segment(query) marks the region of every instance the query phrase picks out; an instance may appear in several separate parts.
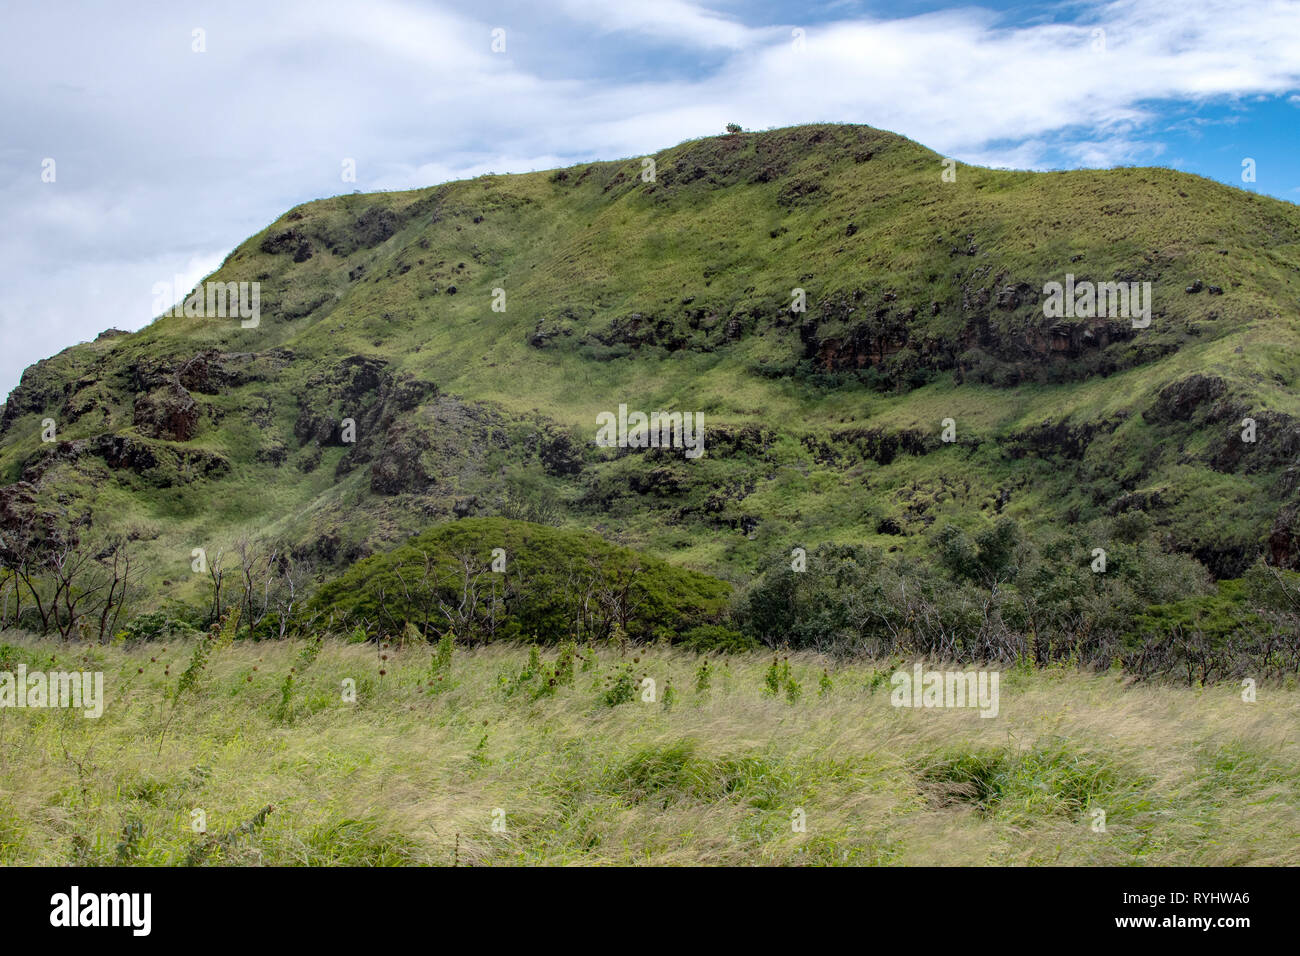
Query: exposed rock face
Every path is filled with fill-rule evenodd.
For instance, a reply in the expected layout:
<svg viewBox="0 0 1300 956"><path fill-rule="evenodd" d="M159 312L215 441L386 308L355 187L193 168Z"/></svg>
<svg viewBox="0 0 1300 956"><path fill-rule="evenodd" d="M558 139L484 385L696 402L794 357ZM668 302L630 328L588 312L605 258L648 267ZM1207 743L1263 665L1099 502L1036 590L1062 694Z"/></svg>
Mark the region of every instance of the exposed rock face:
<svg viewBox="0 0 1300 956"><path fill-rule="evenodd" d="M1030 455L1041 457L1059 457L1076 461L1083 458L1092 439L1099 433L1112 433L1121 423L1120 419L1109 421L1096 421L1077 424L1047 421L1010 436L1007 442L1007 450L1010 458L1017 459Z"/></svg>
<svg viewBox="0 0 1300 956"><path fill-rule="evenodd" d="M1111 347L1132 340L1136 334L1129 320L1091 317L1074 321L1044 320L1036 313L1023 325L1008 317L992 318L999 312L1012 313L1036 306L1041 296L1034 287L1024 281L1009 281L1001 274L991 287L986 276L974 276L961 290L961 303L928 302L904 307L892 291L872 299L863 289L819 301L799 328L805 356L820 370L838 372L890 366L889 360L903 352L910 365L933 371L971 371L969 357L975 354L1001 370L980 380L1008 387L1033 376L1046 361L1060 378L1077 378L1092 374L1107 374L1144 359L1140 356L1110 357ZM933 339L917 333L916 319L922 308L933 316L946 309L964 316L965 327L957 338ZM1074 368L1076 360L1092 355L1087 368ZM892 368L896 376L906 376L907 368Z"/></svg>
<svg viewBox="0 0 1300 956"><path fill-rule="evenodd" d="M294 263L301 263L312 257L313 251L310 241L300 229L295 227L289 229L269 234L261 243L260 248L262 252L273 255L292 253Z"/></svg>
<svg viewBox="0 0 1300 956"><path fill-rule="evenodd" d="M409 416L423 403L438 396L438 388L432 383L408 377L394 377L384 360L356 355L347 358L331 369L311 377L299 394L300 408L293 432L301 444L337 445L349 438L349 452L338 462L336 474L343 475L374 459L400 419ZM344 436L344 419L352 419L352 434ZM391 484L385 477L380 484Z"/></svg>
<svg viewBox="0 0 1300 956"><path fill-rule="evenodd" d="M355 229L355 237L360 248L370 248L383 242L395 234L400 224L398 218L392 211L371 206L357 218Z"/></svg>
<svg viewBox="0 0 1300 956"><path fill-rule="evenodd" d="M457 478L482 471L489 451L509 448L504 419L493 407L480 403L464 403L445 395L411 414L396 418L386 430L370 468L370 489L379 494L388 495L425 492L444 481L453 486Z"/></svg>
<svg viewBox="0 0 1300 956"><path fill-rule="evenodd" d="M688 338L673 319L633 313L613 320L606 328L588 333L579 341L586 342L596 342L607 346L623 344L636 348L648 345L663 348L669 351L676 351L688 346ZM542 328L543 341L539 344L545 344L546 338L554 338L556 334L565 334L568 330L562 329L548 333Z"/></svg>
<svg viewBox="0 0 1300 956"><path fill-rule="evenodd" d="M1267 541L1270 563L1278 567L1294 570L1300 570L1300 506L1293 504L1284 507L1278 512Z"/></svg>
<svg viewBox="0 0 1300 956"><path fill-rule="evenodd" d="M293 353L284 349L273 349L264 353L222 352L210 349L200 351L189 357L177 356L141 359L129 367L129 375L132 387L137 391L147 391L169 384L175 384L189 391L201 394L216 395L249 382L264 378L266 374L282 368L292 360Z"/></svg>
<svg viewBox="0 0 1300 956"><path fill-rule="evenodd" d="M199 406L186 388L174 383L138 396L135 400L133 418L136 426L144 436L179 442L190 441L197 432L200 415Z"/></svg>
<svg viewBox="0 0 1300 956"><path fill-rule="evenodd" d="M1112 343L1126 341L1133 338L1134 332L1130 321L1101 318L1091 318L1071 322L1057 321L1049 326L1029 328L1019 338L1017 344L1035 358L1046 358L1061 357L1071 359L1078 358L1087 351L1104 349ZM979 343L986 347L995 346L997 340L986 332Z"/></svg>
<svg viewBox="0 0 1300 956"><path fill-rule="evenodd" d="M103 434L90 438L56 443L51 449L39 452L30 459L21 476L23 481L39 486L49 471L59 464L76 462L87 457L100 458L109 469L129 471L144 478L155 487L168 487L203 479L220 478L230 471L230 463L224 456L201 449L180 449L125 435Z"/></svg>
<svg viewBox="0 0 1300 956"><path fill-rule="evenodd" d="M1243 471L1250 474L1273 470L1296 463L1300 455L1300 422L1286 414L1267 410L1256 412L1246 411L1242 415L1242 406L1234 405L1229 411L1234 413L1223 417L1217 437L1210 442L1209 459L1210 466L1220 472ZM1254 442L1243 441L1240 423L1243 417L1252 417L1256 424Z"/></svg>
<svg viewBox="0 0 1300 956"><path fill-rule="evenodd" d="M823 464L835 464L850 460L869 460L881 465L889 465L901 453L913 455L923 455L939 442L937 438L916 430L887 430L879 428L838 430L826 441L811 435L803 437L802 443L814 457L817 462Z"/></svg>
<svg viewBox="0 0 1300 956"><path fill-rule="evenodd" d="M53 532L55 520L53 515L41 512L38 506L35 486L25 480L0 488L0 560L11 566L17 563L24 546L35 537Z"/></svg>
<svg viewBox="0 0 1300 956"><path fill-rule="evenodd" d="M1195 374L1176 382L1172 383L1161 390L1153 406L1144 413L1145 420L1158 422L1189 421L1198 408L1208 402L1218 398L1226 392L1227 386L1223 379L1213 376Z"/></svg>
<svg viewBox="0 0 1300 956"><path fill-rule="evenodd" d="M1012 311L1018 308L1024 303L1036 300L1035 292L1029 284L1022 282L1012 285L1007 285L998 290L996 300L996 307L1005 311Z"/></svg>
<svg viewBox="0 0 1300 956"><path fill-rule="evenodd" d="M301 443L312 441L322 444L337 444L340 439L340 423L343 418L351 418L360 423L379 397L378 392L388 376L386 363L382 360L356 355L344 359L337 366L309 378L299 395L300 411L294 426L294 433Z"/></svg>
<svg viewBox="0 0 1300 956"><path fill-rule="evenodd" d="M72 386L55 372L51 361L46 358L25 369L18 385L11 391L0 415L0 434L6 432L15 420L22 415L53 410L59 406L69 394Z"/></svg>

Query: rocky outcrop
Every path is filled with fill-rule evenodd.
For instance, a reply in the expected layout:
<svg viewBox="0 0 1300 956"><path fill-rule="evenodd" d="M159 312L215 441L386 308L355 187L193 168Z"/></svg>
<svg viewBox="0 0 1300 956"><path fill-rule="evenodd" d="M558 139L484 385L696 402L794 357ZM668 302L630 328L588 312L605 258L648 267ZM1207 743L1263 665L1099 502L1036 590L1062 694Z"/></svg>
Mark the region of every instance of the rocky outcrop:
<svg viewBox="0 0 1300 956"><path fill-rule="evenodd" d="M374 459L389 431L401 417L408 416L422 404L437 397L438 391L436 384L404 375L395 376L384 361L363 356L350 356L328 371L312 377L299 395L300 409L293 432L301 443L313 442L319 445L336 445L343 441L343 419L352 419L353 433L349 437L349 451L338 463L336 474L343 475Z"/></svg>
<svg viewBox="0 0 1300 956"><path fill-rule="evenodd" d="M1244 472L1250 474L1270 471L1294 464L1300 459L1300 421L1286 414L1269 410L1254 412L1246 411L1245 416L1255 421L1254 442L1243 441L1239 406L1233 406L1231 417L1221 423L1210 444L1207 455L1210 466L1220 472Z"/></svg>
<svg viewBox="0 0 1300 956"><path fill-rule="evenodd" d="M1267 550L1271 564L1277 567L1294 570L1300 570L1300 505L1292 504L1283 507L1277 514L1267 540Z"/></svg>
<svg viewBox="0 0 1300 956"><path fill-rule="evenodd" d="M178 442L187 442L194 437L198 429L200 414L199 406L187 389L178 384L173 383L138 396L134 402L133 422L143 436Z"/></svg>
<svg viewBox="0 0 1300 956"><path fill-rule="evenodd" d="M51 360L47 359L35 363L24 371L18 385L11 391L0 415L0 434L5 433L20 416L33 413L52 412L59 408L74 386L56 370Z"/></svg>
<svg viewBox="0 0 1300 956"><path fill-rule="evenodd" d="M1090 443L1096 435L1113 433L1122 419L1075 423L1046 421L1010 435L1005 442L1006 453L1013 459L1019 459L1030 455L1038 457L1057 457L1072 460L1078 460L1083 458Z"/></svg>
<svg viewBox="0 0 1300 956"><path fill-rule="evenodd" d="M272 255L291 254L295 263L301 263L311 258L314 251L310 241L300 228L295 227L270 233L260 244L260 251Z"/></svg>
<svg viewBox="0 0 1300 956"><path fill-rule="evenodd" d="M1090 318L1071 322L1056 321L1049 325L1031 327L1012 339L1014 346L1033 358L1042 359L1062 358L1077 359L1088 351L1101 350L1114 343L1133 339L1135 332L1130 321L1104 318ZM984 346L996 346L996 339L986 331L981 341Z"/></svg>
<svg viewBox="0 0 1300 956"><path fill-rule="evenodd" d="M229 473L231 464L223 455L200 449L179 449L168 445L118 434L102 434L90 438L59 442L39 452L28 461L21 476L22 480L39 487L46 475L58 465L75 463L86 458L99 458L109 469L127 471L139 476L155 487L168 487L198 480L219 478Z"/></svg>
<svg viewBox="0 0 1300 956"><path fill-rule="evenodd" d="M386 361L354 354L346 358L329 370L310 376L299 393L300 408L293 430L300 443L339 444L342 418L349 418L359 423L380 399L379 390L389 378Z"/></svg>
<svg viewBox="0 0 1300 956"><path fill-rule="evenodd" d="M454 487L460 479L483 473L491 451L509 448L505 420L495 408L484 403L468 403L446 396L441 396L412 413L394 418L384 432L370 466L370 489L380 495L426 492L443 484Z"/></svg>
<svg viewBox="0 0 1300 956"><path fill-rule="evenodd" d="M1153 405L1143 413L1144 420L1154 422L1188 421L1199 408L1225 394L1227 386L1224 380L1215 376L1194 374L1188 377L1167 385L1159 392Z"/></svg>
<svg viewBox="0 0 1300 956"><path fill-rule="evenodd" d="M632 313L613 320L605 329L591 332L581 338L583 342L596 342L607 346L622 344L635 348L654 346L670 351L677 351L687 346L688 338L677 326L676 322L670 318L647 316L640 313Z"/></svg>
<svg viewBox="0 0 1300 956"><path fill-rule="evenodd" d="M292 361L293 353L286 349L273 349L263 353L225 352L214 350L202 350L191 356L173 356L140 359L127 368L130 386L138 393L174 383L193 393L216 395L251 382L265 379Z"/></svg>
<svg viewBox="0 0 1300 956"><path fill-rule="evenodd" d="M938 436L913 429L891 430L879 428L840 429L825 438L815 435L807 435L800 441L819 464L834 464L857 460L870 460L879 465L889 465L899 454L922 455L939 444Z"/></svg>
<svg viewBox="0 0 1300 956"><path fill-rule="evenodd" d="M31 482L21 481L0 488L0 561L11 567L19 563L24 554L33 542L51 538L57 534L57 517L52 513L41 509L38 503L37 489Z"/></svg>

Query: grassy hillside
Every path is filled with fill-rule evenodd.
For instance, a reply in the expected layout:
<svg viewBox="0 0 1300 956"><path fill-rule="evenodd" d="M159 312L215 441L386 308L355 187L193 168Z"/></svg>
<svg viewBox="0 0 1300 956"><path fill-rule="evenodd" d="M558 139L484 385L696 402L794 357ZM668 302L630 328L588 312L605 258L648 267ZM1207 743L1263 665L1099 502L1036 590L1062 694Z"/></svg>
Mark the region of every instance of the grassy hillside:
<svg viewBox="0 0 1300 956"><path fill-rule="evenodd" d="M1296 865L1300 862L1299 698L1294 685L1261 684L1257 702L1245 704L1234 686L1189 690L1129 683L1115 673L1086 676L1068 668L1004 670L996 720L972 710L899 709L890 705L890 676L899 660L842 665L810 655L794 655L775 695L766 690L769 654L714 658L705 690L698 687L703 658L652 646L622 656L614 648L584 648L568 678L546 682L562 662L556 653L506 646L455 652L444 667L436 649L287 642L216 647L190 690L177 691L196 649L192 643L63 650L10 633L0 647L3 667L103 669L108 707L98 720L59 710L0 710L0 863L12 864L267 865L749 864ZM654 702L643 701L642 674L656 680ZM355 681L356 703L342 700L348 679ZM194 833L195 810L203 811L207 832Z"/></svg>
<svg viewBox="0 0 1300 956"><path fill-rule="evenodd" d="M162 317L138 334L106 334L27 369L0 417L0 528L49 527L88 513L97 531L130 533L150 590L199 603L206 582L190 571L193 548L229 552L241 535L276 542L321 568L339 568L442 519L499 515L593 530L610 540L738 582L794 546L857 543L915 555L937 524L1013 516L1026 528L1074 533L1083 563L1112 519L1136 518L1162 546L1194 555L1217 576L1236 577L1260 554L1285 567L1300 564L1296 458L1299 448L1300 207L1163 169L1036 174L957 166L955 182L944 182L942 157L899 136L860 126L811 126L691 141L655 154L652 183L640 158L460 182L409 192L342 196L298 206L232 252L212 279L261 283L261 324L243 329L237 319ZM1121 320L1044 318L1041 288L1069 272L1081 280L1151 281L1155 306L1149 329ZM703 412L707 454L593 448L596 415L619 408ZM1240 441L1242 418L1257 420L1258 441ZM41 442L43 419L56 420L58 442ZM791 312L793 289L805 290L807 312ZM356 421L356 442L344 441L343 419ZM940 441L948 417L958 440Z"/></svg>

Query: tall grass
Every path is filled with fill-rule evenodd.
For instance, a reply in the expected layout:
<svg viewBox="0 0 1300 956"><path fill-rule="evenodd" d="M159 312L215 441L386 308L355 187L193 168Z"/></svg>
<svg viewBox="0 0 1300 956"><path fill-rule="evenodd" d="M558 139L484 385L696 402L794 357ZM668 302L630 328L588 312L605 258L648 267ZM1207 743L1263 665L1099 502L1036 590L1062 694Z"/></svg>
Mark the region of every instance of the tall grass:
<svg viewBox="0 0 1300 956"><path fill-rule="evenodd" d="M61 710L0 710L0 862L5 864L276 865L727 864L1300 864L1300 691L1264 684L1251 704L1231 685L1199 689L1130 684L1118 673L1085 673L1062 667L1002 672L1000 716L983 720L975 710L914 710L891 707L889 678L896 662L838 663L809 654L781 656L779 693L766 686L771 654L702 658L675 649L568 647L539 652L521 647L447 648L297 642L216 646L180 708L172 707L179 676L195 653L190 643L94 648L55 645L12 633L1 636L5 659L43 668L104 670L107 708L99 721ZM207 816L205 833L191 829L196 808ZM635 693L610 693L630 675ZM345 680L354 684L356 703L345 702ZM787 693L791 682L817 692Z"/></svg>

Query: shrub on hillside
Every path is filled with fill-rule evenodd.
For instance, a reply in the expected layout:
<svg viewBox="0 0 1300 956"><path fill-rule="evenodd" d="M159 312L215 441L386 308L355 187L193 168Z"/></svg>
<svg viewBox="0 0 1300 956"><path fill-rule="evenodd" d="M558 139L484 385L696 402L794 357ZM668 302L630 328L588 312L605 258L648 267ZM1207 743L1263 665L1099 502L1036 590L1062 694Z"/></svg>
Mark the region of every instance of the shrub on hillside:
<svg viewBox="0 0 1300 956"><path fill-rule="evenodd" d="M466 640L533 639L544 641L607 639L619 627L635 640L672 638L696 625L718 623L725 612L730 584L609 543L596 535L501 518L474 518L435 526L390 552L364 559L320 589L311 602L311 609L340 621L369 623L388 633L403 633L408 622L426 637L454 628L458 636Z"/></svg>
<svg viewBox="0 0 1300 956"><path fill-rule="evenodd" d="M804 570L794 570L783 555L735 599L734 617L746 635L765 644L849 654L937 656L952 661L1028 661L1039 665L1064 660L1102 668L1118 660L1139 676L1167 676L1204 681L1255 672L1278 676L1300 665L1300 575L1259 565L1240 581L1223 581L1214 589L1204 568L1187 555L1165 552L1150 539L1136 539L1142 524L1098 522L1063 533L1041 533L1033 541L1009 518L966 529L946 524L932 537L932 562L887 559L878 549L826 544L808 553ZM1105 570L1095 563L1094 543L1106 544Z"/></svg>

